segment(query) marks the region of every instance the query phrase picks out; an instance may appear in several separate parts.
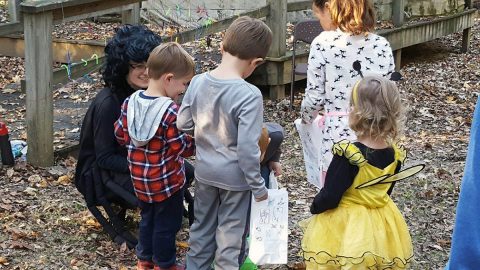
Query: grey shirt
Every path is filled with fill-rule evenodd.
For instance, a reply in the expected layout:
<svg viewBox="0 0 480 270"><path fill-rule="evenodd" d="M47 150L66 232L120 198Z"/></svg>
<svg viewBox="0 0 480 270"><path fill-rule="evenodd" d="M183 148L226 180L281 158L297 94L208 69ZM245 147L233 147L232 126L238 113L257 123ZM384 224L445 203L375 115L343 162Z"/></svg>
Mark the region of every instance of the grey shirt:
<svg viewBox="0 0 480 270"><path fill-rule="evenodd" d="M251 190L255 198L264 196L267 192L263 179L260 174L260 152L258 144L263 120L263 101L261 92L258 88L242 79L226 80L217 79L206 72L193 78L182 102L177 119L177 125L178 129L194 135L196 144L196 157L195 176L197 180L203 183L227 190L238 191Z"/></svg>

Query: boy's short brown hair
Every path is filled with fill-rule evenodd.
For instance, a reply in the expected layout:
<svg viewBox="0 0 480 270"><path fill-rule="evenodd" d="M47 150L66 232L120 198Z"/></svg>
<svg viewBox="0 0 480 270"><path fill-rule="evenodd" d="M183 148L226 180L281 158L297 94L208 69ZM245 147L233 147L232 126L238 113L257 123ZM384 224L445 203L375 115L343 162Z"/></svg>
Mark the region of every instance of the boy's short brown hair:
<svg viewBox="0 0 480 270"><path fill-rule="evenodd" d="M243 16L236 19L227 29L223 41L223 50L228 53L243 60L248 60L256 58L265 58L268 53L272 40L272 32L268 26L263 21L245 16Z"/></svg>
<svg viewBox="0 0 480 270"><path fill-rule="evenodd" d="M191 55L188 54L178 43L174 42L168 42L162 44L158 46L151 52L147 61L148 75L151 79L158 79L164 74L168 73L172 73L176 76L181 77L194 74L195 70L195 64Z"/></svg>

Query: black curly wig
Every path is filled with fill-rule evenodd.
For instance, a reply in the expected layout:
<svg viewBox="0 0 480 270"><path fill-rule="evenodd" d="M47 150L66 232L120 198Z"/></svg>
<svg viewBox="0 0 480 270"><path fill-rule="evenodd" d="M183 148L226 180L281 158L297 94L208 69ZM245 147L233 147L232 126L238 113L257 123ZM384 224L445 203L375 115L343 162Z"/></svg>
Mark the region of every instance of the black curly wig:
<svg viewBox="0 0 480 270"><path fill-rule="evenodd" d="M108 43L104 50L106 57L106 64L101 72L106 87L108 87L119 96L124 98L133 93L134 89L127 83L127 77L129 70L129 66L130 62L141 63L146 62L152 50L161 43L161 37L144 26L140 25L130 25L126 24L116 29L116 34Z"/></svg>

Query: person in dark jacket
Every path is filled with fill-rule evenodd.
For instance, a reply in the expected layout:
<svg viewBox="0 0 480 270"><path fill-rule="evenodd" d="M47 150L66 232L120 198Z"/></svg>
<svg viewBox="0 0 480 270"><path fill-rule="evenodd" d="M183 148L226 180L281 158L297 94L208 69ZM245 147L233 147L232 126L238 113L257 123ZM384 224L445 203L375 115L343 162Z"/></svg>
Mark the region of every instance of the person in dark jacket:
<svg viewBox="0 0 480 270"><path fill-rule="evenodd" d="M120 244L125 243L130 247L134 247L138 241L122 225L127 208L135 207L138 203L134 193L127 161L127 148L119 145L114 134L114 124L120 115L121 105L125 99L138 89L142 89L148 87L148 78L145 65L151 51L162 42L160 36L143 26L123 25L117 29L114 37L110 40L105 48L106 64L101 71L105 87L96 96L90 105L84 118L80 135L80 146L75 175L75 184L77 188L84 196L88 208L114 241ZM113 202L123 207L118 213L109 205ZM97 205L103 207L108 216L108 221L97 207Z"/></svg>
<svg viewBox="0 0 480 270"><path fill-rule="evenodd" d="M120 114L120 107L124 100L136 90L146 88L148 84L148 78L146 71L145 64L150 52L162 42L160 36L143 26L124 25L117 29L115 35L108 43L105 49L106 65L102 71L102 76L106 87L100 91L90 105L83 122L80 137L80 148L76 171L76 181L81 181L83 175L95 165L102 169L112 171L115 175L122 174L129 175L127 160L127 152L126 148L118 144L114 135L114 124Z"/></svg>
<svg viewBox="0 0 480 270"><path fill-rule="evenodd" d="M274 171L275 176L282 176L282 166L280 162L281 153L282 153L281 147L284 137L284 131L282 126L276 123L272 122L267 122L263 124L267 132L266 136L268 141L262 146L259 142L261 153L261 177L265 180L265 184L267 188L271 188L270 184L270 180L269 176L271 171ZM260 141L263 139L264 135L262 132Z"/></svg>

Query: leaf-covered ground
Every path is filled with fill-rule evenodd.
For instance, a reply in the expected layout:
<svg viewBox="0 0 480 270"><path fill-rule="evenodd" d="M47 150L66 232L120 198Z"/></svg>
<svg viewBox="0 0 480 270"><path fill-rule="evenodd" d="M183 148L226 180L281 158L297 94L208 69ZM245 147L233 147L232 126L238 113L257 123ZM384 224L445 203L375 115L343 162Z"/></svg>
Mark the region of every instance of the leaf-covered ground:
<svg viewBox="0 0 480 270"><path fill-rule="evenodd" d="M417 176L397 184L392 197L404 215L410 228L415 250L415 261L411 269L440 269L447 262L458 194L463 170L476 93L480 92L480 20L477 20L473 32L471 51L465 54L460 53L461 34L454 34L428 43L404 50L403 80L400 87L404 100L408 107L408 123L403 141L409 152L409 164L426 164L426 169ZM0 269L134 269L135 259L133 251L115 244L106 236L87 210L83 199L72 184L75 161L72 157L56 161L56 166L48 168L34 168L19 160L13 168L2 167L0 171ZM279 182L288 189L290 198L289 207L290 228L289 245L289 267L302 260L298 256L301 234L296 222L309 216L309 205L317 190L306 182L301 145L292 122L297 118L301 95L300 91L295 98L296 111L289 112L287 100L275 101L265 100L265 120L278 122L286 129L281 162L285 172ZM78 80L54 91L55 103L55 147L60 148L78 141L81 120L90 100L101 86L99 74L90 74L90 80ZM20 92L18 82L23 75L23 59L0 56L0 118L6 120L11 130L11 139L26 139L25 124L22 120L25 116L25 95ZM203 57L199 70L205 70L215 65L218 40L214 37L213 48L207 48L204 41L198 41L188 45L190 51ZM184 242L189 237L186 223L178 236L179 260L183 260L186 249ZM129 216L133 228L139 214L132 211ZM287 269L287 266L277 266L273 269Z"/></svg>

